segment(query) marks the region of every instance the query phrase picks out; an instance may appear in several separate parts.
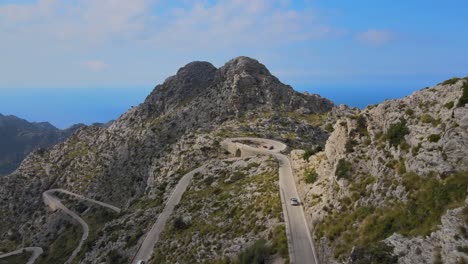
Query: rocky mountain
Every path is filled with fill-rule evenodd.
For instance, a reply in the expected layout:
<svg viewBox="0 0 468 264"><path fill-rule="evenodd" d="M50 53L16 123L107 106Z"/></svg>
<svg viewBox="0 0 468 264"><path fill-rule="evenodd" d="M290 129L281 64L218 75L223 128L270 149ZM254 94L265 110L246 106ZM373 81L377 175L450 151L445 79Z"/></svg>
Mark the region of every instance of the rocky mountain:
<svg viewBox="0 0 468 264"><path fill-rule="evenodd" d="M386 101L380 104L369 106L361 111L350 112L337 121L323 151L311 156L302 151L293 151L292 156L296 170L298 188L304 201L310 224L314 231L321 263L378 263L465 263L468 259L468 198L468 107L468 78L462 79L454 78L436 86L418 91L402 99Z"/></svg>
<svg viewBox="0 0 468 264"><path fill-rule="evenodd" d="M293 146L311 148L324 145L328 132L320 126L327 121L326 113L334 106L332 102L317 95L300 94L271 75L264 65L253 59L239 56L218 69L206 62L193 62L180 69L175 76L170 77L162 84L157 86L142 104L131 109L107 128L83 127L66 141L47 150L36 151L27 157L16 172L0 179L0 215L2 223L0 237L2 250L7 251L18 246L21 241L46 248L45 252L38 261L44 263L61 263L79 239L76 228L70 228L66 216L58 212L47 211L41 199L42 192L54 188L61 188L123 208L118 216L96 214L96 209L80 211L83 217L95 223L97 228L78 257L79 261L97 263L123 261L131 259L140 244L143 235L150 227L180 177L188 171L214 160L227 158L225 151L220 148L219 143L228 136L255 135L281 140ZM265 215L264 220L271 223L264 232L253 232L241 228L215 250L218 255L230 246L231 250L229 256L234 257L257 240L266 239L270 243L284 230L272 223L281 223L282 218L275 215ZM215 165L207 174L212 174L219 166L228 173L225 177L231 178L230 173L241 169L239 164ZM272 166L269 160L258 159L253 165L244 162L241 166L267 168ZM268 211L281 205L271 202L258 205ZM233 227L239 227L249 220L243 217ZM258 170L259 177L273 177ZM232 203L239 203L240 196L232 198ZM275 230L278 235L267 236ZM70 208L77 204L70 201ZM206 259L215 258L207 254Z"/></svg>
<svg viewBox="0 0 468 264"><path fill-rule="evenodd" d="M52 189L62 189L121 208L120 213L110 212L88 201L61 194L62 203L90 225L89 235L74 259L75 263L128 263L134 258L152 225L172 196L180 179L196 168L192 181L171 215L153 250L152 263L286 263L289 258L286 220L281 210L278 177L279 162L269 156L261 155L233 159L220 145L223 139L242 136L266 138L284 142L293 168L297 188L315 244L320 263L464 263L468 258L468 199L468 133L468 79L452 79L434 87L424 89L402 99L389 100L362 110L336 105L320 96L299 93L272 76L265 66L251 58L237 57L218 69L207 62L191 62L155 88L142 104L129 110L108 127L83 127L67 140L49 149L41 149L30 154L13 174L0 178L0 251L8 252L23 246L39 246L45 250L36 263L63 263L77 246L81 235L80 229L66 213L48 209L42 200L43 192Z"/></svg>
<svg viewBox="0 0 468 264"><path fill-rule="evenodd" d="M41 148L46 148L63 141L70 136L83 125L82 124L76 125L64 130L59 129L47 122L35 123L37 122L29 122L12 115L6 116L0 114L0 175L5 175L14 171L20 164L23 159L32 151Z"/></svg>

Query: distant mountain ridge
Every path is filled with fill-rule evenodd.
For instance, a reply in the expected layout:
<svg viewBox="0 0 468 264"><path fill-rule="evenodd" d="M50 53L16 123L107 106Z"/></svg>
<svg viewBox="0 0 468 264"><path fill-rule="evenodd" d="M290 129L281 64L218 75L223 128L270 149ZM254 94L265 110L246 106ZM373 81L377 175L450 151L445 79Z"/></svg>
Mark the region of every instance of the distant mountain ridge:
<svg viewBox="0 0 468 264"><path fill-rule="evenodd" d="M86 125L83 124L76 124L66 129L60 130L48 122L29 122L13 115L4 115L0 114L0 176L9 174L15 170L26 156L32 151L41 148L47 148L65 140L82 127ZM96 123L95 126L109 126L105 124Z"/></svg>

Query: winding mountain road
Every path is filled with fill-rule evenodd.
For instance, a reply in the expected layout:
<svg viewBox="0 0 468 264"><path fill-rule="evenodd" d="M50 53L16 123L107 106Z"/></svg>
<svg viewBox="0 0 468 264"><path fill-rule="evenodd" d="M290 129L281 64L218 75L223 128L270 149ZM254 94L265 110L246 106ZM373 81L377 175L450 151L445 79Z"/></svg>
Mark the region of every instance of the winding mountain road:
<svg viewBox="0 0 468 264"><path fill-rule="evenodd" d="M110 209L120 214L120 209L116 207L93 199L87 198L81 195L77 194L61 189L51 189L43 193L43 202L53 210L61 209L65 213L69 215L74 219L81 225L83 230L83 234L80 241L78 245L72 253L71 255L65 263L71 263L72 261L80 251L82 246L86 240L89 234L89 228L87 224L79 215L72 211L62 204L60 200L52 194L59 192L67 194L99 205Z"/></svg>
<svg viewBox="0 0 468 264"><path fill-rule="evenodd" d="M27 247L25 248L20 249L1 255L0 254L0 259L24 253L25 251L27 252L31 252L32 254L27 263L25 264L33 264L38 257L43 253L43 249L39 247Z"/></svg>
<svg viewBox="0 0 468 264"><path fill-rule="evenodd" d="M237 156L248 156L260 154L265 155L272 155L279 161L279 179L280 193L282 202L283 212L286 224L286 230L288 241L289 254L291 263L295 263L304 264L302 263L318 264L318 262L313 243L302 206L292 206L289 202L289 198L298 198L298 195L289 158L279 152L287 149L286 145L280 142L266 139L245 137L241 138L233 138L224 140L221 145L231 153ZM258 146L254 147L246 145L251 142Z"/></svg>
<svg viewBox="0 0 468 264"><path fill-rule="evenodd" d="M221 144L222 147L237 157L241 157L257 155L273 155L279 162L279 183L283 212L286 224L286 230L288 241L289 254L291 263L306 264L318 264L313 243L303 210L301 206L291 206L288 202L290 198L298 197L290 162L288 157L280 153L288 147L284 144L278 141L256 138L244 137L242 138L232 138L224 140ZM165 207L150 230L146 235L144 240L132 262L134 264L141 260L148 261L153 253L154 247L158 240L161 233L164 229L166 223L173 211L175 207L180 201L183 194L189 185L194 174L202 170L204 165L184 175L176 186L166 203ZM250 143L255 146L249 146Z"/></svg>
<svg viewBox="0 0 468 264"><path fill-rule="evenodd" d="M147 234L144 240L132 262L132 263L136 263L140 260L149 260L153 252L155 245L159 239L159 237L165 226L167 221L172 213L175 207L180 201L183 194L189 185L193 177L193 175L202 170L205 166L202 166L184 175L180 180L169 197L163 210L159 215L155 223Z"/></svg>

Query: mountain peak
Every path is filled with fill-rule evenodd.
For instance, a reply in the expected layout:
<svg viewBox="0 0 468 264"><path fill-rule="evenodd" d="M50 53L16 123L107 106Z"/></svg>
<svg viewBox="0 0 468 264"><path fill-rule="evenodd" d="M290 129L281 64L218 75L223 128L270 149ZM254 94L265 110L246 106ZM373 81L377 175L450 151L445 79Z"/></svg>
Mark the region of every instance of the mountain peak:
<svg viewBox="0 0 468 264"><path fill-rule="evenodd" d="M153 92L148 96L145 102L148 105L155 108L157 112L161 113L166 112L181 103L199 95L209 87L213 81L217 68L208 62L195 61L190 63L189 63L177 71L176 75L167 78L163 84L157 85Z"/></svg>
<svg viewBox="0 0 468 264"><path fill-rule="evenodd" d="M200 116L206 115L207 122L216 117L220 120L248 111L257 111L261 109L281 109L289 111L294 111L300 108L305 108L310 112L320 113L329 110L334 105L330 101L315 95L310 96L298 93L289 86L282 83L268 71L265 65L252 58L241 56L228 61L225 65L218 69L208 62L196 61L190 63L179 69L176 75L167 78L163 84L157 86L146 100L144 105L146 113L160 115L175 111L179 111L190 103L194 103L190 107L191 114L198 113L197 118L201 120Z"/></svg>
<svg viewBox="0 0 468 264"><path fill-rule="evenodd" d="M214 73L217 69L211 63L203 61L195 61L189 63L181 68L177 71L176 77L180 79L188 79L190 80L195 78L199 78L205 76L210 76L214 74Z"/></svg>
<svg viewBox="0 0 468 264"><path fill-rule="evenodd" d="M266 66L261 63L258 61L252 58L244 56L239 56L227 62L221 69L226 71L230 73L240 73L244 72L249 74L252 75L271 75Z"/></svg>

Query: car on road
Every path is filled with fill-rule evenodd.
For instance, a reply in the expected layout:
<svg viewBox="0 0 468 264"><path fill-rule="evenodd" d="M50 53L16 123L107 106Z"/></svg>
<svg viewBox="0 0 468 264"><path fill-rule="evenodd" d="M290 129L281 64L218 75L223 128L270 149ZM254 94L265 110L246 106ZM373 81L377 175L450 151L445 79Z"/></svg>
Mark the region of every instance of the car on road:
<svg viewBox="0 0 468 264"><path fill-rule="evenodd" d="M139 264L144 264L147 263L143 260L140 260L136 263Z"/></svg>
<svg viewBox="0 0 468 264"><path fill-rule="evenodd" d="M298 198L291 198L290 200L290 204L293 206L299 206L300 204L300 202Z"/></svg>

